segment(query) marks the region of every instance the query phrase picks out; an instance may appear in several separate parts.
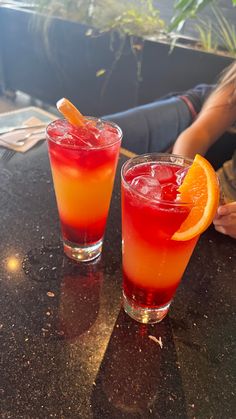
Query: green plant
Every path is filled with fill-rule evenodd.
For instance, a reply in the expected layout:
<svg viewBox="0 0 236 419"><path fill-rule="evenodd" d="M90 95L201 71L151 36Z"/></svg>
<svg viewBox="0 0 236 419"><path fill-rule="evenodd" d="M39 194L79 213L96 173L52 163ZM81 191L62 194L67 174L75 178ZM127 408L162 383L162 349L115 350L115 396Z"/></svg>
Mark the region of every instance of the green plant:
<svg viewBox="0 0 236 419"><path fill-rule="evenodd" d="M182 28L187 19L196 18L197 18L198 14L207 6L210 5L214 5L216 2L216 0L197 0L199 1L193 0L175 0L174 7L176 11L176 12L170 24L168 29L169 31L170 32L174 30L180 31ZM233 6L236 6L236 0L231 0Z"/></svg>
<svg viewBox="0 0 236 419"><path fill-rule="evenodd" d="M199 33L200 43L204 50L209 52L213 52L217 50L218 48L218 44L216 40L214 38L213 30L212 26L212 22L208 22L206 25L206 22L202 22L201 24L196 24L196 29L197 29Z"/></svg>
<svg viewBox="0 0 236 419"><path fill-rule="evenodd" d="M124 51L127 38L136 60L137 72L137 84L141 77L141 73L143 42L143 38L148 37L158 37L166 34L165 23L160 17L159 11L154 5L154 0L84 0L34 0L35 9L44 15L43 20L35 12L35 18L32 22L31 30L37 30L42 34L49 59L54 59L51 53L50 33L51 21L51 17L55 16L74 21L79 22L88 26L85 36L96 36L102 33L110 32L110 47L114 54L114 60L110 68L101 68L96 71L96 77L104 77L103 86L101 90L101 97L106 89L114 70Z"/></svg>
<svg viewBox="0 0 236 419"><path fill-rule="evenodd" d="M121 35L150 36L156 35L165 29L165 22L160 18L159 11L154 5L152 0L129 0L129 3L125 0L116 1L116 0L59 0L35 0L34 5L38 11L46 13L49 19L53 16L63 17L73 21L79 21L90 26L101 33L114 30Z"/></svg>
<svg viewBox="0 0 236 419"><path fill-rule="evenodd" d="M202 47L207 51L214 51L222 49L226 50L231 55L236 55L236 28L234 24L230 24L223 14L220 8L212 7L212 12L215 17L215 21L210 20L204 21L203 19L199 19L200 24L196 24L196 27L199 33L200 41Z"/></svg>
<svg viewBox="0 0 236 419"><path fill-rule="evenodd" d="M228 51L229 51L231 55L236 55L236 29L235 25L229 23L227 19L226 19L221 11L217 9L213 9L213 12L216 18L215 26L215 30L218 37L221 45Z"/></svg>

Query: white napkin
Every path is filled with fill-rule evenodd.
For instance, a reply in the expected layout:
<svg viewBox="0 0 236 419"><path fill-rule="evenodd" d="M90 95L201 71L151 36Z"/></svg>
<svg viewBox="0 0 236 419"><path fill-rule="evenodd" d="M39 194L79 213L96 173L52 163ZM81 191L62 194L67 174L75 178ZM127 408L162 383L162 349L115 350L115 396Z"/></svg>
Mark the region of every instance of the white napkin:
<svg viewBox="0 0 236 419"><path fill-rule="evenodd" d="M24 153L34 146L38 141L45 139L46 136L44 128L32 128L33 129L29 129L11 132L0 135L0 146ZM23 126L33 126L37 125L42 124L42 121L35 117L32 117L22 123ZM35 134L30 137L25 139L26 136L31 133ZM23 145L16 142L21 141L25 141ZM46 129L46 123L45 126Z"/></svg>

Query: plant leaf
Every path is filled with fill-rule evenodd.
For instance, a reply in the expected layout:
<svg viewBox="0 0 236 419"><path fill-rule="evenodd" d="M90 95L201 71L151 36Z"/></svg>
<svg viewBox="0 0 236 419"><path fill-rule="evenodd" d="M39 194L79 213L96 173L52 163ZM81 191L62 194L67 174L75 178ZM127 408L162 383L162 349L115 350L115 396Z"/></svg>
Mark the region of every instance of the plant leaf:
<svg viewBox="0 0 236 419"><path fill-rule="evenodd" d="M96 77L100 77L104 75L106 73L106 69L101 69L96 72Z"/></svg>
<svg viewBox="0 0 236 419"><path fill-rule="evenodd" d="M168 28L168 32L175 30L179 30L179 29L181 25L182 27L186 20L191 18L195 18L198 12L203 9L210 3L213 1L211 0L176 0L174 6L178 13L174 15Z"/></svg>

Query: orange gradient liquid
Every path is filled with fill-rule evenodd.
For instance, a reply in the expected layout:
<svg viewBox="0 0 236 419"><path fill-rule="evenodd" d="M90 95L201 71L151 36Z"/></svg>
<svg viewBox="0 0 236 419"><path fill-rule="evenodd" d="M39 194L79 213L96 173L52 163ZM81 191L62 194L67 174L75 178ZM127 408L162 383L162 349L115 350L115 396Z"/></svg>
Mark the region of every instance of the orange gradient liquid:
<svg viewBox="0 0 236 419"><path fill-rule="evenodd" d="M65 122L65 128L69 129L69 136L59 142L53 141L49 141L49 152L54 185L61 224L63 239L79 245L90 245L102 239L104 231L109 208L120 145L120 134L114 127L107 134L106 124L104 124L101 138L94 138L93 126L91 126L92 133L88 133L82 128L75 128ZM47 133L53 139L58 137L57 126ZM84 141L88 140L92 147L86 147ZM79 142L81 137L84 142Z"/></svg>
<svg viewBox="0 0 236 419"><path fill-rule="evenodd" d="M146 163L130 169L124 177L128 185L123 182L122 189L122 224L123 246L123 289L126 296L129 300L141 307L156 308L163 306L171 301L194 249L198 238L183 242L170 240L172 236L189 214L189 207L185 205L175 205L177 194L177 187L175 173L183 167L166 163L160 164L160 182L164 192L161 201L154 200L150 197L146 198L135 192L135 186L129 187L130 183L139 176L150 174L152 164ZM162 175L167 168L172 175L166 181Z"/></svg>

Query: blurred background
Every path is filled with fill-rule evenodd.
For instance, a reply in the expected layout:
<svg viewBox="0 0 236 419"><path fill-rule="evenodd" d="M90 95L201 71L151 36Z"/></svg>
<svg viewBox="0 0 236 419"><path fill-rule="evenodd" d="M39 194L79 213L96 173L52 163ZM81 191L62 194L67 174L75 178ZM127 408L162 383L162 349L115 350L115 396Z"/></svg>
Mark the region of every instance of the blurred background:
<svg viewBox="0 0 236 419"><path fill-rule="evenodd" d="M221 71L229 65L236 57L236 0L128 0L49 0L19 1L0 1L0 110L4 110L4 100L13 100L15 107L20 99L50 109L60 97L67 97L85 114L99 116L127 109L133 106L150 102L173 92L182 92L200 83L215 83Z"/></svg>

